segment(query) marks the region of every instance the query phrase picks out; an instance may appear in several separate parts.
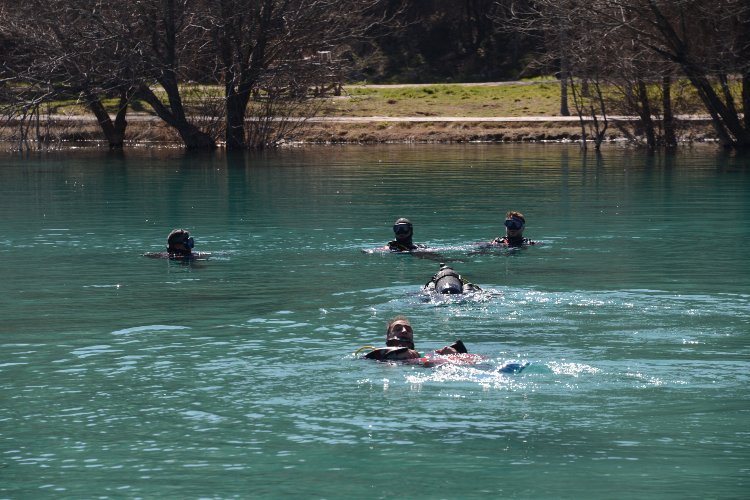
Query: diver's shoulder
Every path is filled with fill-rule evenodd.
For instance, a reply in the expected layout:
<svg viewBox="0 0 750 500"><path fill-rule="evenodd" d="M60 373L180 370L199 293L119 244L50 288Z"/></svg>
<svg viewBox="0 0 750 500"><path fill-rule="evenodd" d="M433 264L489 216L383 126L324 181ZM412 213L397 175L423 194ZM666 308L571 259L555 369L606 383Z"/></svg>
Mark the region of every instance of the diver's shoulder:
<svg viewBox="0 0 750 500"><path fill-rule="evenodd" d="M395 240L388 242L385 247L392 252L409 252L413 251L428 248L424 245L411 243L412 244L405 244Z"/></svg>
<svg viewBox="0 0 750 500"><path fill-rule="evenodd" d="M520 242L516 241L512 241L506 236L498 237L488 242L480 245L487 247L499 246L504 247L512 247L531 246L540 244L539 241L529 239L524 237Z"/></svg>
<svg viewBox="0 0 750 500"><path fill-rule="evenodd" d="M169 253L167 252L147 252L141 255L145 256L144 257L161 259L164 258L169 258Z"/></svg>
<svg viewBox="0 0 750 500"><path fill-rule="evenodd" d="M141 255L149 258L166 259L180 261L206 260L212 255L211 252L193 252L189 254L178 254L165 251L160 252L147 252Z"/></svg>

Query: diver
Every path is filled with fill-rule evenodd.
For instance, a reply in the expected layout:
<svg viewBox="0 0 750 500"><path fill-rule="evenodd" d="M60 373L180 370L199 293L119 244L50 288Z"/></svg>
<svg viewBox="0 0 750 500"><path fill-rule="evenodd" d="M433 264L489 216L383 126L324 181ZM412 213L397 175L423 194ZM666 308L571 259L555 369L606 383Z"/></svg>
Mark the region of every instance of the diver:
<svg viewBox="0 0 750 500"><path fill-rule="evenodd" d="M442 294L461 294L476 291L481 291L481 288L465 279L452 268L444 263L440 263L440 269L423 287L424 291L434 292Z"/></svg>
<svg viewBox="0 0 750 500"><path fill-rule="evenodd" d="M398 218L393 226L395 240L388 242L386 246L391 252L410 252L424 247L421 245L414 244L412 240L413 236L413 226L409 219L405 218Z"/></svg>
<svg viewBox="0 0 750 500"><path fill-rule="evenodd" d="M395 239L389 242L384 246L373 249L363 249L363 253L372 253L387 252L401 254L407 254L419 258L433 260L437 262L443 262L449 259L422 244L415 244L413 241L413 226L409 219L405 218L398 218L394 224L393 228Z"/></svg>
<svg viewBox="0 0 750 500"><path fill-rule="evenodd" d="M167 238L167 243L166 252L150 252L143 255L156 258L167 258L177 260L189 261L197 258L206 257L211 254L204 252L193 252L194 244L194 239L187 230L181 229L174 229L169 234Z"/></svg>
<svg viewBox="0 0 750 500"><path fill-rule="evenodd" d="M406 317L400 315L388 321L386 332L386 347L376 348L367 345L355 351L355 355L366 349L371 349L363 358L386 362L391 361L399 361L410 364L415 364L425 367L434 367L444 364L458 364L479 365L486 362L486 357L475 354L469 354L465 346L461 340L457 340L452 344L429 353L421 354L416 350L413 339L413 330L409 321ZM501 373L519 373L528 366L529 362L509 362L495 369Z"/></svg>
<svg viewBox="0 0 750 500"><path fill-rule="evenodd" d="M498 237L489 242L489 245L515 248L530 245L535 245L538 243L522 236L525 228L525 217L521 212L514 211L507 212L504 224L506 229L506 235L502 237Z"/></svg>
<svg viewBox="0 0 750 500"><path fill-rule="evenodd" d="M374 348L363 357L367 359L372 359L380 361L414 361L422 357L420 353L416 351L413 336L413 330L409 321L405 316L400 315L388 321L386 331L386 347L378 348ZM433 352L440 355L467 353L467 349L461 340L458 340L452 344L439 349Z"/></svg>
<svg viewBox="0 0 750 500"><path fill-rule="evenodd" d="M189 232L183 229L175 229L168 234L167 243L167 251L171 259L172 258L190 258L192 255L192 250L194 247L194 239L190 236Z"/></svg>

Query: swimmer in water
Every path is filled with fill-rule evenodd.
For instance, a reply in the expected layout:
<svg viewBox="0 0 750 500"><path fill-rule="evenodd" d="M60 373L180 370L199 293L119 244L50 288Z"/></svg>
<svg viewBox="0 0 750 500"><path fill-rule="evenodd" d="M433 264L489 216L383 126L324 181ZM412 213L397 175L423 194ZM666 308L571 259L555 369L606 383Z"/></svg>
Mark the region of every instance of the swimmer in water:
<svg viewBox="0 0 750 500"><path fill-rule="evenodd" d="M476 291L481 291L480 287L468 281L450 267L444 263L440 263L440 269L423 287L424 291L440 293L441 294L461 294Z"/></svg>
<svg viewBox="0 0 750 500"><path fill-rule="evenodd" d="M364 357L368 359L374 359L380 361L406 361L419 359L421 357L420 353L416 351L413 339L413 330L409 321L405 316L399 315L387 322L386 337L386 347L382 348L377 348L367 353ZM466 353L467 351L463 343L458 339L454 344L442 348L433 352L444 355L451 354Z"/></svg>
<svg viewBox="0 0 750 500"><path fill-rule="evenodd" d="M167 251L171 259L172 258L190 258L192 255L192 250L194 247L194 239L190 236L189 232L183 229L175 229L168 234L167 243Z"/></svg>
<svg viewBox="0 0 750 500"><path fill-rule="evenodd" d="M194 239L187 230L181 229L174 229L169 234L167 238L167 245L166 252L150 252L143 255L156 258L167 258L175 260L182 260L187 261L202 257L206 257L210 254L203 252L193 252L194 244Z"/></svg>
<svg viewBox="0 0 750 500"><path fill-rule="evenodd" d="M434 351L435 356L428 354L422 355L416 351L413 339L413 330L408 319L403 316L397 316L388 322L386 333L386 347L373 349L369 345L357 351L368 348L372 349L363 358L381 361L400 361L406 363L416 364L426 367L433 367L447 363L470 364L475 366L486 358L475 354L468 354L466 347L461 340L457 340L453 344ZM511 362L503 365L497 369L498 372L507 373L518 373L528 366L528 362L523 363Z"/></svg>
<svg viewBox="0 0 750 500"><path fill-rule="evenodd" d="M412 240L413 236L413 226L409 219L405 218L398 218L393 226L395 240L388 242L387 246L390 251L395 252L408 252L423 248L423 245L414 244Z"/></svg>
<svg viewBox="0 0 750 500"><path fill-rule="evenodd" d="M537 244L537 242L523 237L523 232L525 228L525 218L522 213L515 211L509 211L506 215L506 219L504 223L506 230L506 235L502 237L498 237L489 242L489 245L513 248Z"/></svg>
<svg viewBox="0 0 750 500"><path fill-rule="evenodd" d="M420 258L434 260L439 262L447 260L444 256L428 249L426 245L413 243L413 226L409 219L405 218L398 218L393 226L395 240L389 242L385 245L372 250L362 249L364 253L386 252L411 255Z"/></svg>

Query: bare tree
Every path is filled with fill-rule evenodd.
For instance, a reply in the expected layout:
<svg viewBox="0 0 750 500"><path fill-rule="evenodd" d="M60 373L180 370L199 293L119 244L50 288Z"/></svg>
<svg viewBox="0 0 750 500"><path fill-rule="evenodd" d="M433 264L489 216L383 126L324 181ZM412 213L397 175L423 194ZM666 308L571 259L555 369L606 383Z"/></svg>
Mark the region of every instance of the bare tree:
<svg viewBox="0 0 750 500"><path fill-rule="evenodd" d="M536 58L532 64L543 70L552 71L558 75L560 84L560 116L569 116L569 83L573 75L571 66L576 58L575 45L577 35L576 28L579 18L577 4L567 0L556 1L514 0L495 0L495 7L491 15L499 30L514 33L520 33L531 39L536 39L544 49L536 54Z"/></svg>
<svg viewBox="0 0 750 500"><path fill-rule="evenodd" d="M122 148L125 133L127 104L132 92L131 72L118 62L119 47L113 42L110 23L103 16L106 3L78 0L67 1L53 0L47 1L29 0L10 9L8 1L0 4L0 33L14 41L6 50L2 73L6 80L6 116L15 118L21 125L32 116L39 120L39 106L52 100L79 99L93 112L111 148ZM120 99L114 121L107 113L101 99L110 95Z"/></svg>
<svg viewBox="0 0 750 500"><path fill-rule="evenodd" d="M127 7L102 0L30 0L9 10L9 0L0 0L0 41L14 50L12 64L4 64L0 77L17 84L5 87L20 91L14 100L20 116L33 116L39 105L53 98L78 98L92 110L112 147L122 147L128 104L135 98L146 102L163 121L176 130L188 149L216 148L217 133L225 132L227 148L262 147L279 139L279 133L301 122L291 118L292 110L308 115L316 106L301 106L305 100L330 87L341 92L341 55L351 41L366 39L393 17L379 0L132 0ZM113 120L101 99L115 96L118 102ZM211 89L200 84L223 84L224 96L218 96ZM249 109L264 114L247 121ZM217 99L223 99L223 111L216 112ZM217 126L217 118L225 117L225 127ZM266 113L279 113L272 121ZM8 43L13 40L24 40L19 44ZM258 101L250 106L251 97Z"/></svg>
<svg viewBox="0 0 750 500"><path fill-rule="evenodd" d="M379 9L381 0L221 0L206 3L208 15L201 22L211 33L220 62L226 102L226 145L229 150L248 146L246 124L248 106L252 97L275 100L274 106L253 106L254 110L278 110L281 99L290 96L292 107L296 107L307 92L307 87L319 77L322 61L314 56L323 51L332 53L334 61L349 42L368 36L379 23L385 23L390 17ZM268 138L258 134L260 130L255 122L250 129L254 132L251 147L262 147L268 144ZM270 80L278 88L298 89L296 92L271 94L265 86ZM335 70L333 62L328 62L331 72ZM260 117L264 123L270 123L264 117Z"/></svg>
<svg viewBox="0 0 750 500"><path fill-rule="evenodd" d="M639 121L633 122L636 134L632 134L625 122L615 123L631 140L641 142L640 136L644 138L646 147L651 150L664 145L672 147L676 144L672 97L671 76L676 74L677 68L663 60L631 38L619 36L604 37L612 42L600 44L600 55L597 59L603 68L609 90L609 107L615 112L625 115L636 115Z"/></svg>
<svg viewBox="0 0 750 500"><path fill-rule="evenodd" d="M561 115L571 114L568 105L568 90L572 98L581 129L581 147L586 148L590 137L594 141L595 150L599 150L609 125L607 106L603 88L609 75L605 54L608 50L608 41L602 39L592 27L592 21L585 5L574 0L503 0L498 2L499 10L504 17L502 23L505 29L519 30L530 36L536 36L543 40L546 51L538 55L537 62L540 66L559 69L561 88Z"/></svg>
<svg viewBox="0 0 750 500"><path fill-rule="evenodd" d="M140 61L140 81L135 95L150 105L158 116L178 132L187 149L212 149L216 147L216 139L197 126L184 100L181 85L185 83L193 63L205 49L207 42L205 30L198 26L200 20L205 14L202 3L197 0L140 0L130 4L127 31L120 34L122 42L126 44L133 57ZM151 85L158 82L160 93Z"/></svg>
<svg viewBox="0 0 750 500"><path fill-rule="evenodd" d="M717 0L711 3L700 0L591 0L585 3L572 0L498 0L513 14L517 29L540 34L547 40L547 51L540 55L540 63L564 67L561 77L569 75L574 86L576 80L607 84L608 105L639 116L637 126L644 136L647 147L654 148L661 144L672 146L676 141L672 81L684 76L692 83L711 117L718 136L724 146L742 148L750 147L750 4L745 0ZM578 103L585 93L574 95ZM657 88L661 98L656 100ZM661 122L654 121L661 115Z"/></svg>
<svg viewBox="0 0 750 500"><path fill-rule="evenodd" d="M602 25L607 29L625 30L632 38L664 59L677 65L695 88L711 118L722 145L746 150L750 146L750 4L745 0L716 0L712 2L697 0L609 0L610 8L605 9L595 6L593 10L598 13Z"/></svg>

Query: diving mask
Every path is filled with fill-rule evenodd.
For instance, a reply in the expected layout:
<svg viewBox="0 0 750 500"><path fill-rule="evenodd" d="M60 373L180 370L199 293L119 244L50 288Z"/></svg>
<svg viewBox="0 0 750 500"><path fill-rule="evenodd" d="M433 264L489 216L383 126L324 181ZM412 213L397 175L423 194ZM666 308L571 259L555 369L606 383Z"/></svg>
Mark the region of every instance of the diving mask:
<svg viewBox="0 0 750 500"><path fill-rule="evenodd" d="M407 223L398 223L400 224L395 224L393 227L394 234L399 235L404 235L408 234L412 232L412 225Z"/></svg>

